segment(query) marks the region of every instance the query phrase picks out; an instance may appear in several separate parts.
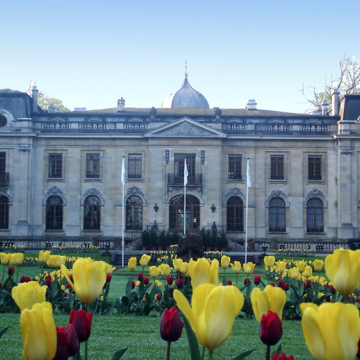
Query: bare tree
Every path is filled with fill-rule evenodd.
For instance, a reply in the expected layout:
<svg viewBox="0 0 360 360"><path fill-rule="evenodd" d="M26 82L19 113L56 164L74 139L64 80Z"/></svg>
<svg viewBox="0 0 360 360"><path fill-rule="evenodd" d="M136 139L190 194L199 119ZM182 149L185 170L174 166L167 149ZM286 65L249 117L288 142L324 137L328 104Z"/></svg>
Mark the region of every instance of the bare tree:
<svg viewBox="0 0 360 360"><path fill-rule="evenodd" d="M335 80L332 77L329 83L325 77L325 83L324 90L319 92L316 90L315 86L305 86L303 83L302 89L302 93L308 103L316 107L320 106L324 100L327 100L329 104L329 109L331 106L331 94L334 89L338 89L342 95L346 94L350 94L360 92L360 68L359 61L354 58L356 57L350 58L345 57L339 62L340 74L339 78ZM308 96L309 89L311 94Z"/></svg>
<svg viewBox="0 0 360 360"><path fill-rule="evenodd" d="M38 104L42 109L46 111L49 109L49 105L52 104L54 105L56 110L58 110L62 112L68 112L71 110L66 107L65 106L61 100L51 97L39 90L38 95ZM36 82L31 79L30 79L27 91L25 92L29 95L32 96L32 94L31 90L35 85L36 87Z"/></svg>

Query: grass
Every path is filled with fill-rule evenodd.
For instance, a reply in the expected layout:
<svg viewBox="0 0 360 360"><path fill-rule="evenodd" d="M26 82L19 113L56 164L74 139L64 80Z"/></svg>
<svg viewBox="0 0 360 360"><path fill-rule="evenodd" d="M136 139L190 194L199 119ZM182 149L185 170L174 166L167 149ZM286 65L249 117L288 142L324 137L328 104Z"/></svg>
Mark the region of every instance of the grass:
<svg viewBox="0 0 360 360"><path fill-rule="evenodd" d="M91 335L89 345L89 360L111 359L112 355L120 348L128 346L129 347L122 359L127 360L148 360L165 359L167 343L161 339L159 332L160 316L141 317L120 315L106 316L96 315L93 319ZM227 342L214 351L214 359L232 359L241 352L255 348L255 352L247 358L253 360L263 360L265 356L265 347L259 339L259 326L255 319L243 319L237 318L234 323L233 332ZM10 328L0 340L1 359L7 359L18 360L22 359L22 343L19 328L19 314L1 314L0 329L10 324ZM283 321L283 336L281 340L283 350L287 356L293 354L296 360L310 360L314 359L307 348L302 333L300 321ZM189 359L187 339L185 329L179 341L172 344L172 354L171 359L182 360ZM54 314L56 326L66 326L68 322L68 315Z"/></svg>

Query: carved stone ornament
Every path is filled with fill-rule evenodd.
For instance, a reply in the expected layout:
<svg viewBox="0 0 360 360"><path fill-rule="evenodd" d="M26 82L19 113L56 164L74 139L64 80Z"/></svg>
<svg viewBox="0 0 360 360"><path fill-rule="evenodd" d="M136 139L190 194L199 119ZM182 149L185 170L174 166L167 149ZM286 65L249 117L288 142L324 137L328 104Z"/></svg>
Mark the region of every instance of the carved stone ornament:
<svg viewBox="0 0 360 360"><path fill-rule="evenodd" d="M81 203L81 205L85 205L84 204L85 199L89 196L97 196L100 200L101 204L99 205L104 206L105 204L105 200L100 190L99 190L95 188L90 188L85 190L82 196Z"/></svg>
<svg viewBox="0 0 360 360"><path fill-rule="evenodd" d="M6 196L4 197L8 198L10 206L11 204L12 206L12 196L6 192L1 190L0 191L0 196Z"/></svg>
<svg viewBox="0 0 360 360"><path fill-rule="evenodd" d="M166 149L165 152L165 161L167 165L169 162L170 154L170 150Z"/></svg>
<svg viewBox="0 0 360 360"><path fill-rule="evenodd" d="M352 147L350 146L340 146L339 149L340 149L340 153L346 155L352 154L353 152Z"/></svg>
<svg viewBox="0 0 360 360"><path fill-rule="evenodd" d="M267 197L266 201L266 205L268 208L270 200L277 197L278 197L284 200L285 202L285 206L288 207L290 206L290 204L288 200L288 198L285 192L281 190L275 189L277 190L272 190L269 196Z"/></svg>
<svg viewBox="0 0 360 360"><path fill-rule="evenodd" d="M231 196L238 196L243 200L244 204L246 200L246 196L242 190L238 188L231 188L233 189L229 189L225 194L223 198L223 206L226 206L226 204L228 200Z"/></svg>
<svg viewBox="0 0 360 360"><path fill-rule="evenodd" d="M142 188L135 187L131 187L127 189L126 196L124 197L128 198L130 196L134 196L132 195L138 196L142 199L143 203L143 205L147 205L147 201L146 200L145 195L141 189Z"/></svg>
<svg viewBox="0 0 360 360"><path fill-rule="evenodd" d="M205 150L201 150L201 164L204 165L205 161Z"/></svg>
<svg viewBox="0 0 360 360"><path fill-rule="evenodd" d="M56 195L61 197L63 201L63 203L64 207L67 203L67 200L65 195L63 191L59 188L55 186L52 187L46 191L43 201L43 205L47 205L46 204L47 199L51 196L55 196Z"/></svg>
<svg viewBox="0 0 360 360"><path fill-rule="evenodd" d="M165 129L162 131L156 132L157 137L158 136L180 136L193 137L197 137L202 136L200 137L213 136L220 136L214 132L210 131L207 130L188 122L183 122L181 123L176 125L170 128Z"/></svg>
<svg viewBox="0 0 360 360"><path fill-rule="evenodd" d="M322 191L318 189L314 188L308 192L304 198L304 202L303 206L306 207L307 205L308 200L311 198L319 198L322 200L324 208L327 208L328 206L328 202L327 204L326 198Z"/></svg>
<svg viewBox="0 0 360 360"><path fill-rule="evenodd" d="M30 150L30 145L26 144L20 144L19 147L19 151L22 152L29 152Z"/></svg>

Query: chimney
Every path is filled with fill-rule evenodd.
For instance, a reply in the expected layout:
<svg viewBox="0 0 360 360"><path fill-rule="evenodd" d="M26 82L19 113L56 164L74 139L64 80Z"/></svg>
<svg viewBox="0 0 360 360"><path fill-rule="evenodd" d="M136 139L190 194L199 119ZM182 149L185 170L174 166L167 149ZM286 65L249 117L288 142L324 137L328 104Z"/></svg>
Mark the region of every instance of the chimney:
<svg viewBox="0 0 360 360"><path fill-rule="evenodd" d="M322 115L325 116L327 115L328 104L327 100L323 100L322 105Z"/></svg>
<svg viewBox="0 0 360 360"><path fill-rule="evenodd" d="M249 99L247 105L246 104L246 108L247 112L249 110L256 110L257 108L257 104L255 100L256 99Z"/></svg>
<svg viewBox="0 0 360 360"><path fill-rule="evenodd" d="M54 104L49 104L49 109L48 107L49 113L54 113L55 112L55 108Z"/></svg>
<svg viewBox="0 0 360 360"><path fill-rule="evenodd" d="M32 112L35 113L37 112L38 106L37 104L38 100L38 90L36 86L33 86L32 91L33 104L32 105Z"/></svg>
<svg viewBox="0 0 360 360"><path fill-rule="evenodd" d="M125 110L125 101L122 96L121 99L118 100L117 105L117 112L124 112Z"/></svg>
<svg viewBox="0 0 360 360"><path fill-rule="evenodd" d="M332 93L332 115L335 116L339 115L339 103L340 93L338 89L334 89Z"/></svg>

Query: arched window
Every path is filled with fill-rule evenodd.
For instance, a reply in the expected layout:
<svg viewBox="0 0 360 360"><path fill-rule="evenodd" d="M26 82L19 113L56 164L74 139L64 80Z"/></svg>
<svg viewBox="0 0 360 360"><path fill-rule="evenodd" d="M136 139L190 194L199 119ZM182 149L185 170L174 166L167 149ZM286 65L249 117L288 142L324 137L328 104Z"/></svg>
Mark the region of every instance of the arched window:
<svg viewBox="0 0 360 360"><path fill-rule="evenodd" d="M284 200L278 197L270 200L269 205L269 231L286 231L285 210L285 204Z"/></svg>
<svg viewBox="0 0 360 360"><path fill-rule="evenodd" d="M141 199L137 196L131 196L127 199L126 204L126 230L142 230L143 226L143 203Z"/></svg>
<svg viewBox="0 0 360 360"><path fill-rule="evenodd" d="M184 195L177 195L170 200L169 223L170 230L173 231L184 232ZM196 197L191 195L186 195L186 229L190 231L198 231L200 228L200 202Z"/></svg>
<svg viewBox="0 0 360 360"><path fill-rule="evenodd" d="M311 198L307 203L307 232L323 232L324 230L323 217L323 205L322 201L318 198Z"/></svg>
<svg viewBox="0 0 360 360"><path fill-rule="evenodd" d="M51 196L47 199L46 206L46 229L49 230L62 230L63 228L63 202L60 196Z"/></svg>
<svg viewBox="0 0 360 360"><path fill-rule="evenodd" d="M9 201L7 197L5 196L0 196L0 229L8 229L9 227Z"/></svg>
<svg viewBox="0 0 360 360"><path fill-rule="evenodd" d="M244 206L243 202L241 198L236 196L235 196L228 198L227 205L227 231L243 231L244 229Z"/></svg>
<svg viewBox="0 0 360 360"><path fill-rule="evenodd" d="M100 222L101 212L100 201L98 197L94 196L89 196L85 199L84 204L84 229L87 230L100 230Z"/></svg>

